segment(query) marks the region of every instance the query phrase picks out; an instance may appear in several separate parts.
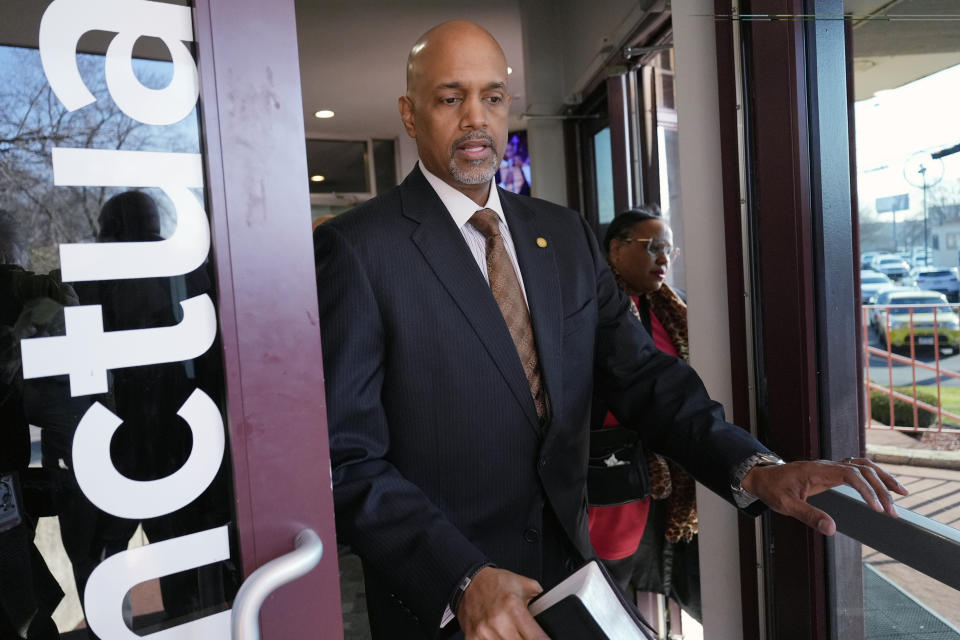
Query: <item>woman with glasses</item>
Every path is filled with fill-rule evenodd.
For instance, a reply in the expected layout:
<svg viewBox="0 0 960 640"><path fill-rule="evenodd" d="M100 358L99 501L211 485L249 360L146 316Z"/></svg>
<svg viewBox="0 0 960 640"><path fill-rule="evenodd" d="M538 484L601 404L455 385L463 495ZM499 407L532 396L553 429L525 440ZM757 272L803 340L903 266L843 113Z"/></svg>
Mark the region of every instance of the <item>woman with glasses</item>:
<svg viewBox="0 0 960 640"><path fill-rule="evenodd" d="M623 592L630 594L635 587L642 591L655 591L672 596L695 618L701 618L695 537L697 530L694 480L680 468L651 452L643 452L639 443L631 450L626 448L614 459L610 459L611 434L629 432L619 427L615 417L607 411L595 393L594 430L591 435L591 458L595 470L588 481L600 486L588 488L592 505L589 510L590 542ZM604 240L604 248L611 268L620 287L634 302L634 311L660 350L688 360L686 306L680 295L664 282L671 264L679 255L670 227L661 217L657 205L645 205L618 215L609 225ZM646 495L630 495L610 489L609 484L616 477L607 465L620 466L629 459L639 470L639 480L634 475L631 487L619 487L625 491ZM644 469L649 482L643 481Z"/></svg>

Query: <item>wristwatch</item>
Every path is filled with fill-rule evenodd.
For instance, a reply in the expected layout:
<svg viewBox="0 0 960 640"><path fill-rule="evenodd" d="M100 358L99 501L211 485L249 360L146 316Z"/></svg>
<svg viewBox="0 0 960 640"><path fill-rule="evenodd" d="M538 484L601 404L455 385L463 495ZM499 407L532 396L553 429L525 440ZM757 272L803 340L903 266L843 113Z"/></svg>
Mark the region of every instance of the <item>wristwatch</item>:
<svg viewBox="0 0 960 640"><path fill-rule="evenodd" d="M479 572L483 569L489 567L497 568L492 562L484 562L471 570L462 580L458 585L450 601L448 610L450 611L451 617L455 617L460 603L467 588Z"/></svg>
<svg viewBox="0 0 960 640"><path fill-rule="evenodd" d="M742 487L742 482L751 469L757 466L772 466L785 464L784 460L777 455L771 452L756 452L739 464L734 472L731 487L732 493L735 501L738 507L745 508L754 502L759 499Z"/></svg>

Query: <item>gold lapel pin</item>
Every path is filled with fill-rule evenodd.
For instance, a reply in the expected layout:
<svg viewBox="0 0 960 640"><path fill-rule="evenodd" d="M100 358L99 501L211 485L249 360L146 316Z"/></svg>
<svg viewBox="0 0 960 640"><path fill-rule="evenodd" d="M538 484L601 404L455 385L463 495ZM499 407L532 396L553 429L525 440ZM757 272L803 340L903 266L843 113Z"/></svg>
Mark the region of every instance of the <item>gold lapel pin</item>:
<svg viewBox="0 0 960 640"><path fill-rule="evenodd" d="M546 239L542 237L538 237L536 241L538 247L542 248L546 248L548 244Z"/></svg>

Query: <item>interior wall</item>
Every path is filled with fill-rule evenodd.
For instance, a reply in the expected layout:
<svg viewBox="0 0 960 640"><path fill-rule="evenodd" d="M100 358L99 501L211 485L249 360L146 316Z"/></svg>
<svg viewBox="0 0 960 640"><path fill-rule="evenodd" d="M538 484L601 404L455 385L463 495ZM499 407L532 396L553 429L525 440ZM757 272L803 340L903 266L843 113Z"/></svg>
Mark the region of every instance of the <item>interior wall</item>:
<svg viewBox="0 0 960 640"><path fill-rule="evenodd" d="M525 71L525 94L527 98L526 113L547 115L556 114L563 110L564 76L567 55L562 36L563 18L551 0L523 0L520 4ZM531 195L567 206L566 170L564 154L563 121L559 119L539 119L535 117L526 119L531 173Z"/></svg>
<svg viewBox="0 0 960 640"><path fill-rule="evenodd" d="M525 70L526 112L538 115L554 115L562 113L566 107L579 101L586 83L604 73L604 67L613 52L620 47L646 12L657 5L663 4L662 0L604 0L602 12L593 4L575 0L520 0ZM562 204L567 204L567 193L562 120L531 117L526 119L531 160L532 182L532 195Z"/></svg>
<svg viewBox="0 0 960 640"><path fill-rule="evenodd" d="M654 0L603 0L601 11L596 4L580 0L562 0L551 4L560 21L560 35L564 48L563 74L564 95L570 96L580 90L582 81L595 73L594 67L605 60L612 51L621 45L621 41L634 27L647 10L658 2Z"/></svg>
<svg viewBox="0 0 960 640"><path fill-rule="evenodd" d="M722 403L728 415L732 415L727 282L722 203L722 184L715 31L713 21L696 15L710 15L714 9L712 0L686 0L683 11L672 15L676 68L675 86L679 128L680 194L685 221L681 243L687 263L688 322L691 362L702 378L712 398ZM737 513L731 505L698 484L697 500L700 522L699 545L704 624L704 637L723 640L741 638L743 632L740 594Z"/></svg>

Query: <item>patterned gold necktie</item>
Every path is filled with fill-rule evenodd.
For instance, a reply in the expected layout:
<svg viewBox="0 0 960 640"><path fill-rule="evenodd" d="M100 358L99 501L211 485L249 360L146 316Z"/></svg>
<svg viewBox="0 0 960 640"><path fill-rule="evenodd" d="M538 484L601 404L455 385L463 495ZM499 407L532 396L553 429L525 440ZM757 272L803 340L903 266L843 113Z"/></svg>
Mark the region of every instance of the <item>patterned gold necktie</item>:
<svg viewBox="0 0 960 640"><path fill-rule="evenodd" d="M539 417L543 420L546 414L546 400L528 308L518 278L499 231L497 213L490 209L481 209L470 218L469 223L486 237L486 255L489 283L494 297L503 315L521 361Z"/></svg>

